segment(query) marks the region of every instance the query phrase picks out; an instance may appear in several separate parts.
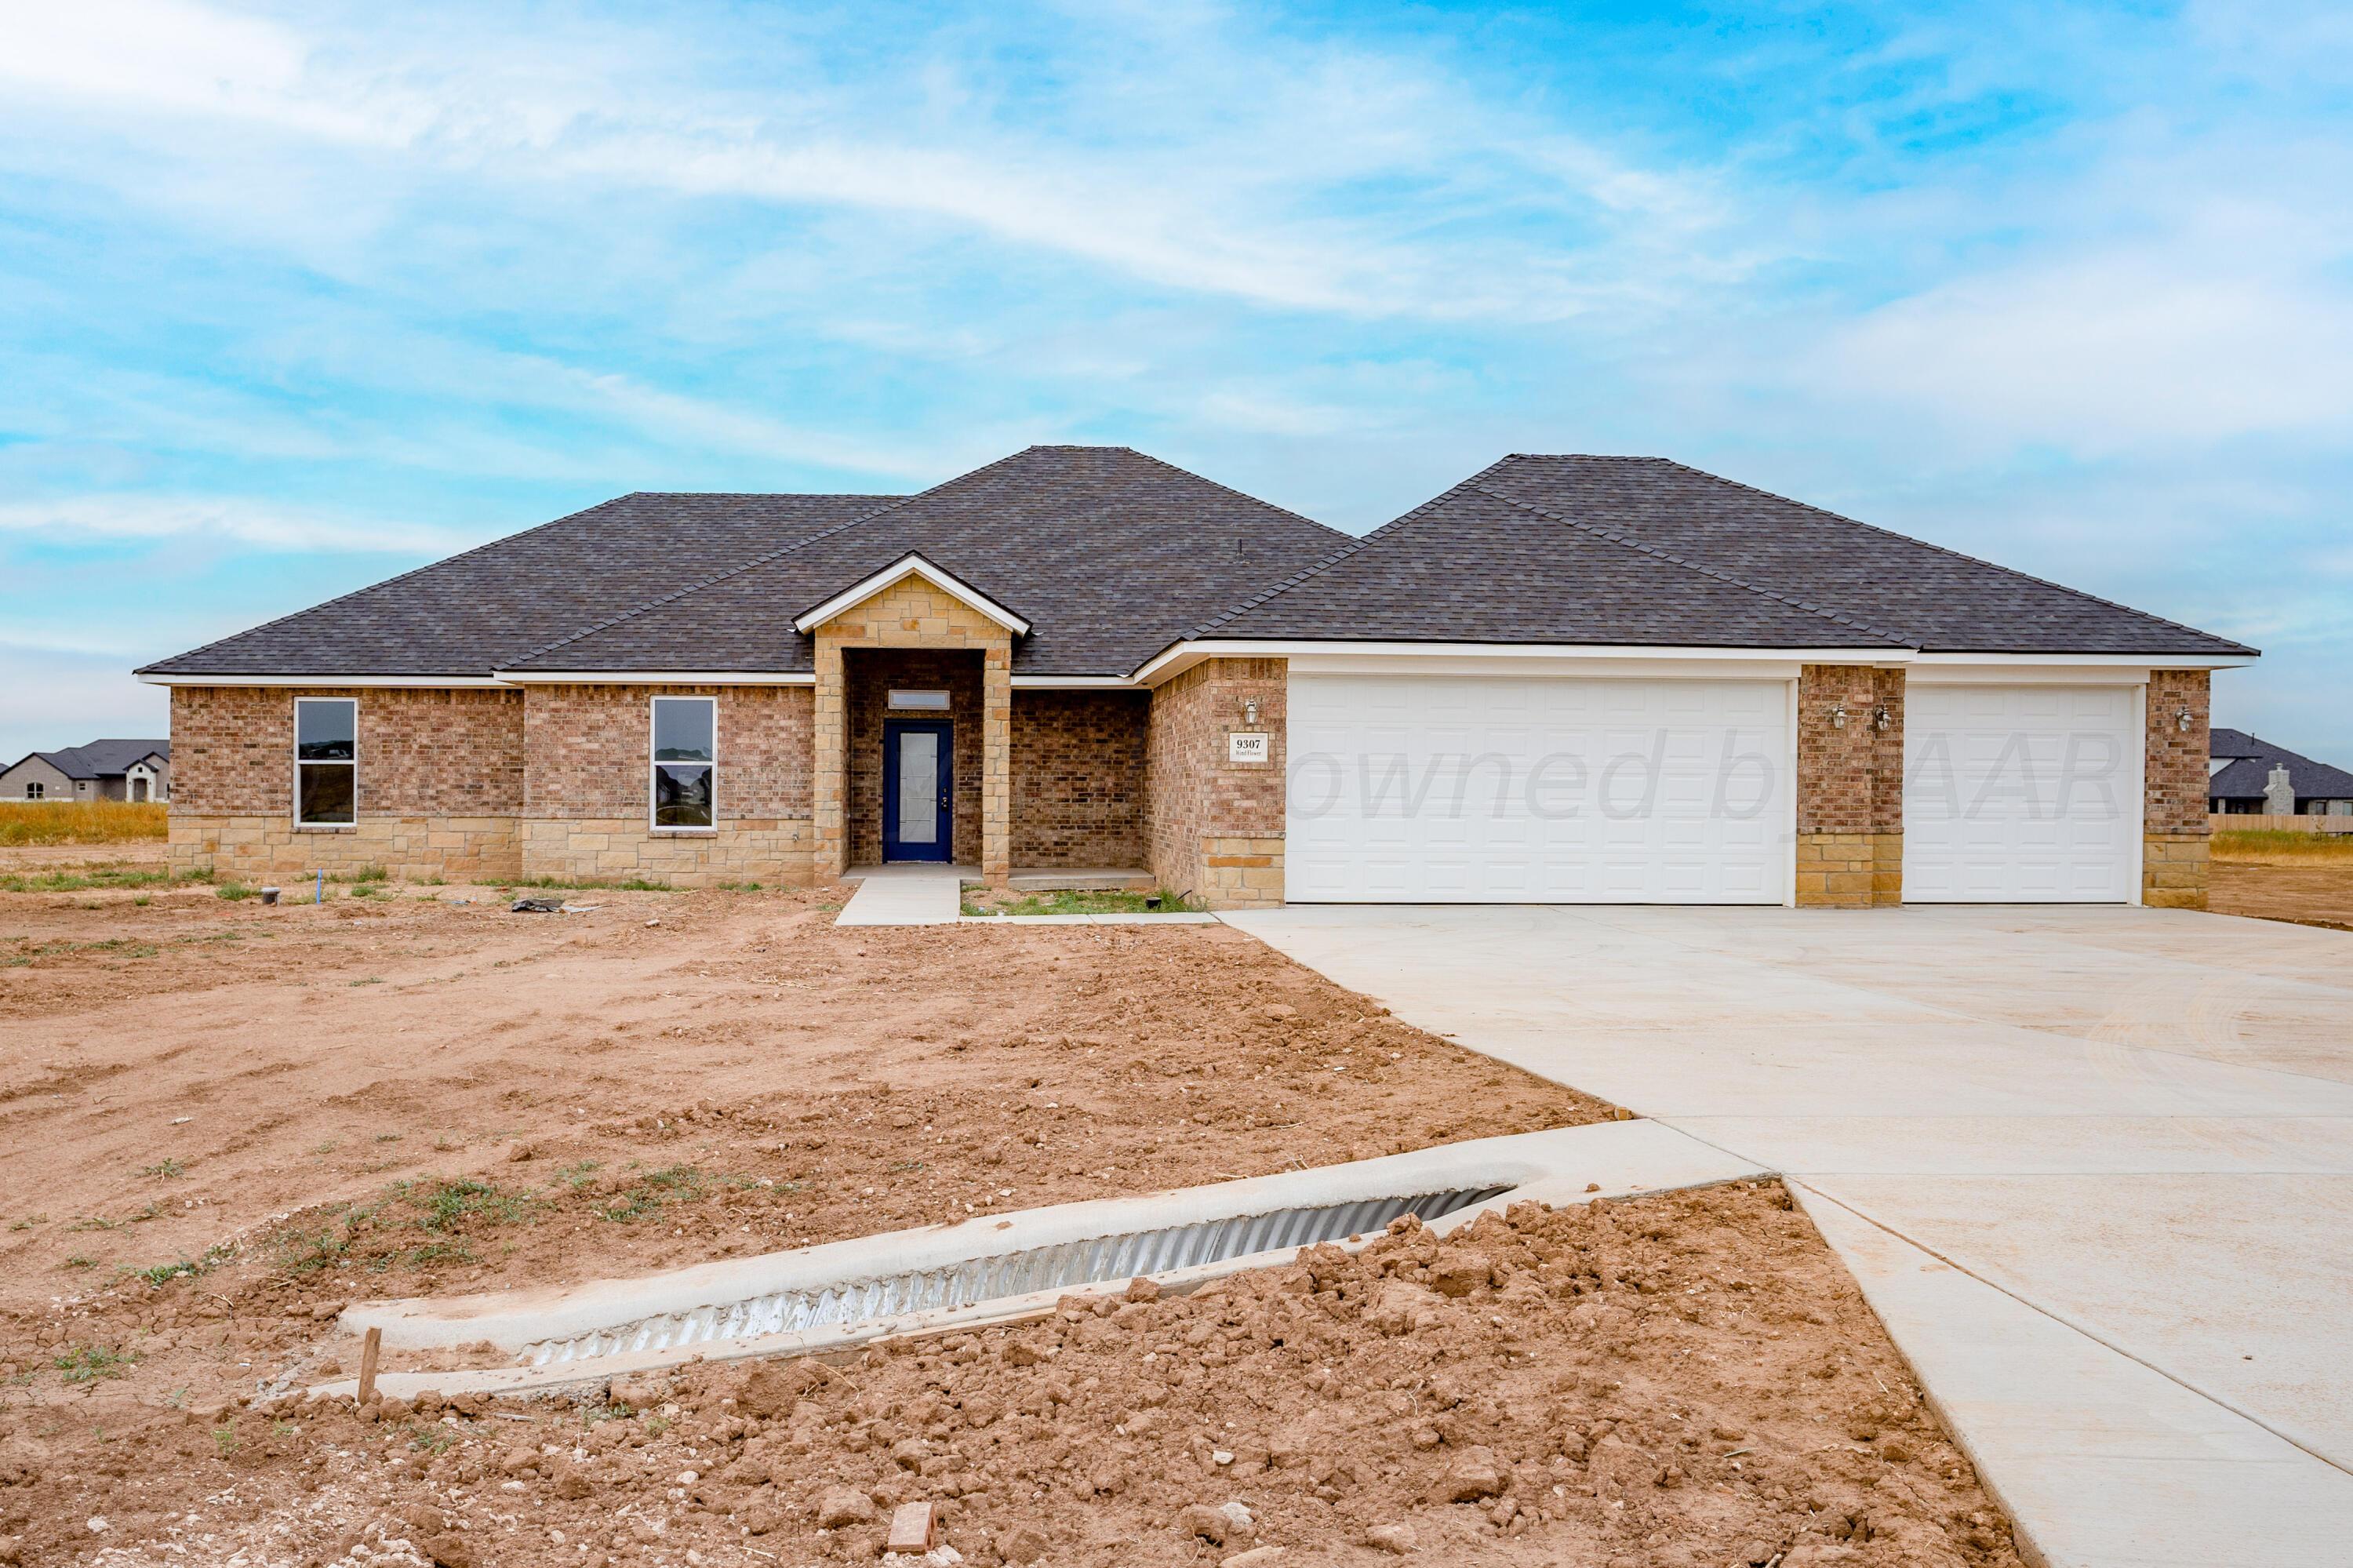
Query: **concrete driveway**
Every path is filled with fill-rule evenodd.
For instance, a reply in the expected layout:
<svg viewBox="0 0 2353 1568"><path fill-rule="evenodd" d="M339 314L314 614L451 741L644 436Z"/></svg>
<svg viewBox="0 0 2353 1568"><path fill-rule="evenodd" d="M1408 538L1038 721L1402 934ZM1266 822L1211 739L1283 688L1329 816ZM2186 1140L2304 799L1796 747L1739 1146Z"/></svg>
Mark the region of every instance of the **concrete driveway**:
<svg viewBox="0 0 2353 1568"><path fill-rule="evenodd" d="M1911 907L1899 910L1296 906L1226 918L1421 1027L1649 1116L1789 1177L2032 1546L2054 1564L2353 1563L2353 935L2247 919L2137 908Z"/></svg>

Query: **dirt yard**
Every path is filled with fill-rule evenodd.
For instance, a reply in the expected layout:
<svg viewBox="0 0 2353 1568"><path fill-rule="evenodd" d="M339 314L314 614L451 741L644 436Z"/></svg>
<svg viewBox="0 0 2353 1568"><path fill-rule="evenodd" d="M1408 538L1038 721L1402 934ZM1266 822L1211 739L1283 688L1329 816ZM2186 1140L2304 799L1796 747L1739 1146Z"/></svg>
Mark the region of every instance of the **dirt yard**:
<svg viewBox="0 0 2353 1568"><path fill-rule="evenodd" d="M1743 1564L2014 1563L2006 1526L1938 1431L1845 1274L1770 1183L1498 1221L1443 1249L1408 1230L1353 1261L1332 1251L1198 1295L872 1353L855 1365L695 1372L633 1405L259 1410L245 1400L281 1373L327 1377L352 1348L332 1319L348 1299L575 1281L1105 1193L1185 1185L1598 1118L1609 1108L1414 1031L1225 927L836 929L839 894L575 892L581 915L513 916L491 890L395 885L275 908L173 885L0 897L0 1563L755 1564L872 1558L876 1508L921 1496L943 1505L944 1543L976 1563L1203 1563L1280 1546L1283 1566L1377 1561L1405 1546L1439 1562Z"/></svg>
<svg viewBox="0 0 2353 1568"><path fill-rule="evenodd" d="M2337 861L2302 864L2242 863L2216 860L2211 867L2210 904L2212 911L2353 930L2353 855Z"/></svg>

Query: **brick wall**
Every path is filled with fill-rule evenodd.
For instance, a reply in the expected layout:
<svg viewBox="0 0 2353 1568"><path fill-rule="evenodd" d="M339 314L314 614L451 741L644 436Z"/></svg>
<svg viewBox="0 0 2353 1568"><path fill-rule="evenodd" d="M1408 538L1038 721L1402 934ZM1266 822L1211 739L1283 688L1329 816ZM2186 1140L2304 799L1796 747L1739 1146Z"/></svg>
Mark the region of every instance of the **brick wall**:
<svg viewBox="0 0 2353 1568"><path fill-rule="evenodd" d="M522 800L524 705L522 692L472 689L182 687L173 687L174 810L194 815L291 815L294 699L299 696L352 697L358 701L358 814L514 816Z"/></svg>
<svg viewBox="0 0 2353 1568"><path fill-rule="evenodd" d="M1011 750L1012 864L1022 869L1140 868L1145 864L1145 827L1150 695L1142 692L1024 690L1012 694Z"/></svg>
<svg viewBox="0 0 2353 1568"><path fill-rule="evenodd" d="M691 886L723 881L799 886L810 881L812 693L798 685L541 684L529 687L523 732L527 775L519 853L525 875L592 880L646 878ZM709 834L653 832L649 822L651 698L657 695L716 696L715 829Z"/></svg>
<svg viewBox="0 0 2353 1568"><path fill-rule="evenodd" d="M491 880L517 874L516 820L523 792L524 694L499 690L176 686L172 693L174 772L168 855L178 869L208 867L236 878L288 877L316 869L341 871L378 863L400 874ZM358 703L357 822L348 830L297 828L292 821L293 706L296 696L349 696Z"/></svg>
<svg viewBox="0 0 2353 1568"><path fill-rule="evenodd" d="M1207 660L1153 691L1147 738L1148 801L1146 842L1150 867L1165 886L1193 893L1212 908L1282 903L1287 662L1277 658ZM1245 703L1253 698L1261 705L1257 729L1270 736L1270 762L1239 765L1229 760L1228 735L1246 728Z"/></svg>
<svg viewBox="0 0 2353 1568"><path fill-rule="evenodd" d="M850 865L868 865L882 862L883 728L888 718L946 719L952 724L952 803L951 853L957 862L978 863L980 853L983 739L983 669L980 652L861 649L852 646L844 652L844 677L848 711L847 803ZM888 708L888 693L892 687L949 691L951 706L945 714L910 711L894 715Z"/></svg>
<svg viewBox="0 0 2353 1568"><path fill-rule="evenodd" d="M535 819L648 820L649 789L650 699L657 694L717 696L716 815L720 821L807 818L811 808L809 765L811 693L806 686L541 684L530 687L522 727L528 776L522 814Z"/></svg>
<svg viewBox="0 0 2353 1568"><path fill-rule="evenodd" d="M1797 697L1796 903L1810 906L1863 907L1901 903L1904 679L1902 671L1859 666L1806 665L1801 671ZM1875 712L1884 706L1891 721L1883 731L1875 727ZM1843 727L1831 722L1841 707L1847 715Z"/></svg>
<svg viewBox="0 0 2353 1568"><path fill-rule="evenodd" d="M2150 672L2145 715L2143 902L2155 906L2204 908L2208 906L2209 867L2207 790L2211 674L2205 671L2157 671ZM2179 726L2179 715L2188 708L2192 719L2186 732Z"/></svg>

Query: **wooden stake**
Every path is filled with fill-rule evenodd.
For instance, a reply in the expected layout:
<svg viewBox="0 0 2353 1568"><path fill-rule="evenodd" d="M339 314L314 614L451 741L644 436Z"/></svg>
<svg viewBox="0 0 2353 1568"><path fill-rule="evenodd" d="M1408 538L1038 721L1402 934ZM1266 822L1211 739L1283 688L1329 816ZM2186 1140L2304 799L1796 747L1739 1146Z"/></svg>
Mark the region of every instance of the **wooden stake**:
<svg viewBox="0 0 2353 1568"><path fill-rule="evenodd" d="M362 1350L356 1399L356 1404L364 1406L373 1399L381 1348L382 1331L380 1327L371 1327L366 1330Z"/></svg>

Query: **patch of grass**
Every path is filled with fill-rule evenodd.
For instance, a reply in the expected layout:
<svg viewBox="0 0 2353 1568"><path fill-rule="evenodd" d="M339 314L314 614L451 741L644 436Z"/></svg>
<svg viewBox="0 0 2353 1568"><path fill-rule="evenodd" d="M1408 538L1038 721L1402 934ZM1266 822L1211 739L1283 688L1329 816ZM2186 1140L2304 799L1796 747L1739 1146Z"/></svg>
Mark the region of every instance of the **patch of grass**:
<svg viewBox="0 0 2353 1568"><path fill-rule="evenodd" d="M69 1349L53 1359L53 1367L62 1372L66 1383L77 1383L125 1375L137 1358L130 1353L98 1345L87 1344Z"/></svg>
<svg viewBox="0 0 2353 1568"><path fill-rule="evenodd" d="M0 846L114 843L166 839L168 832L167 806L159 802L94 801L89 802L0 802Z"/></svg>
<svg viewBox="0 0 2353 1568"><path fill-rule="evenodd" d="M2213 832L2210 843L2211 858L2222 863L2284 865L2343 863L2353 861L2353 833L2322 833L2274 829L2245 830L2225 829Z"/></svg>
<svg viewBox="0 0 2353 1568"><path fill-rule="evenodd" d="M673 892L680 890L668 882L640 878L577 880L549 877L533 877L505 881L500 884L501 892L511 892L517 888L560 891L570 890L602 890Z"/></svg>
<svg viewBox="0 0 2353 1568"><path fill-rule="evenodd" d="M153 1165L142 1168L140 1173L144 1176L171 1179L185 1175L185 1165L176 1158L167 1158Z"/></svg>
<svg viewBox="0 0 2353 1568"><path fill-rule="evenodd" d="M560 1167L554 1172L556 1178L575 1192L589 1184L595 1172L599 1169L599 1162L592 1160L584 1160L574 1165Z"/></svg>
<svg viewBox="0 0 2353 1568"><path fill-rule="evenodd" d="M724 882L714 885L720 890L737 892L756 892L763 891L763 885L755 881L731 883Z"/></svg>
<svg viewBox="0 0 2353 1568"><path fill-rule="evenodd" d="M423 1217L417 1222L423 1228L447 1233L469 1219L479 1215L491 1224L521 1223L531 1219L535 1202L527 1194L510 1192L480 1181L463 1179L425 1184L396 1183L395 1192L397 1199L423 1211Z"/></svg>
<svg viewBox="0 0 2353 1568"><path fill-rule="evenodd" d="M631 1224L659 1212L668 1202L678 1200L692 1201L703 1197L707 1183L704 1174L692 1166L672 1166L647 1173L629 1188L616 1195L598 1211L600 1217L616 1223Z"/></svg>
<svg viewBox="0 0 2353 1568"><path fill-rule="evenodd" d="M199 880L193 877L176 877L167 870L131 865L93 865L40 873L0 874L0 891L18 893L62 893L165 885L177 881Z"/></svg>
<svg viewBox="0 0 2353 1568"><path fill-rule="evenodd" d="M220 884L216 889L216 896L226 900L241 901L257 895L257 890L238 881L233 880Z"/></svg>
<svg viewBox="0 0 2353 1568"><path fill-rule="evenodd" d="M175 1279L198 1277L226 1264L233 1259L236 1251L230 1244L223 1243L207 1249L200 1257L157 1265L142 1269L123 1268L118 1271L118 1277L140 1279L159 1287Z"/></svg>
<svg viewBox="0 0 2353 1568"><path fill-rule="evenodd" d="M1026 894L965 890L961 909L968 915L1039 916L1043 915L1166 913L1197 912L1199 905L1166 890L1151 893L1114 890L1057 890ZM1149 903L1157 899L1156 908Z"/></svg>
<svg viewBox="0 0 2353 1568"><path fill-rule="evenodd" d="M358 867L352 874L351 879L353 883L363 885L380 883L389 880L390 874L386 867L379 863L368 863Z"/></svg>
<svg viewBox="0 0 2353 1568"><path fill-rule="evenodd" d="M92 1268L97 1266L97 1260L83 1255L69 1255L64 1262L63 1267L78 1270Z"/></svg>
<svg viewBox="0 0 2353 1568"><path fill-rule="evenodd" d="M24 1216L10 1224L8 1229L12 1232L24 1232L48 1222L48 1216L44 1213Z"/></svg>

